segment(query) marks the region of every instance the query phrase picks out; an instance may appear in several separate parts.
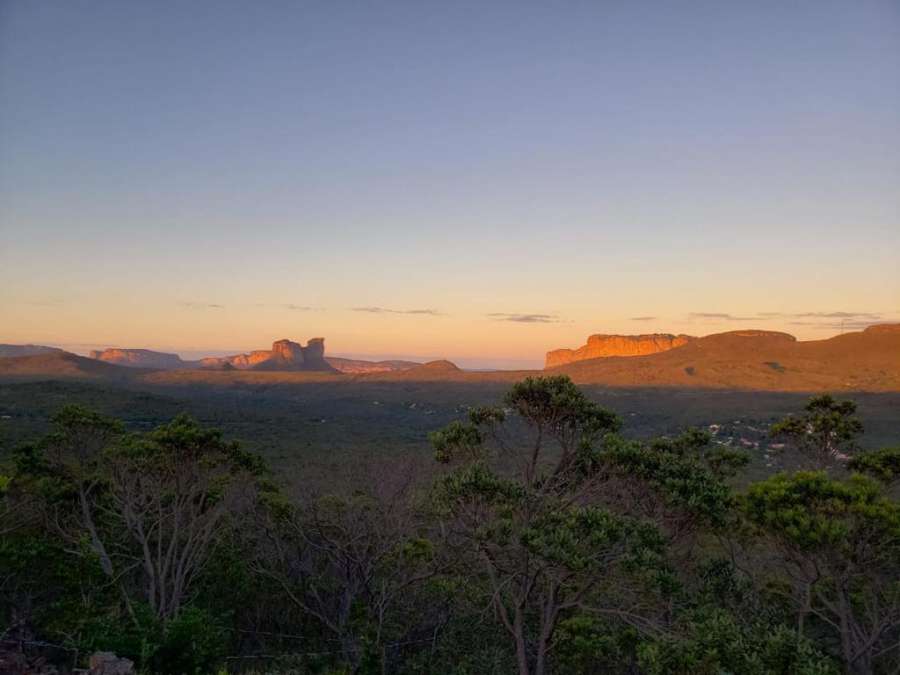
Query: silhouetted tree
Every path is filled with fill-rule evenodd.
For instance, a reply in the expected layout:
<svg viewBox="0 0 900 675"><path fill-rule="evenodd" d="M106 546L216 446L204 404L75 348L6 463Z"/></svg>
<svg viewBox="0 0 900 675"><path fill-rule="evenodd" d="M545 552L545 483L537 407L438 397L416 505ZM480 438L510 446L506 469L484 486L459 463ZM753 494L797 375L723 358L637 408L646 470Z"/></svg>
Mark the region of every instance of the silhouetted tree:
<svg viewBox="0 0 900 675"><path fill-rule="evenodd" d="M805 462L812 466L806 468L826 468L838 462L846 460L855 448L855 437L863 432L863 426L856 416L856 404L851 400L839 401L827 394L811 398L800 415L790 415L770 427L770 435L774 438L785 440L801 452Z"/></svg>

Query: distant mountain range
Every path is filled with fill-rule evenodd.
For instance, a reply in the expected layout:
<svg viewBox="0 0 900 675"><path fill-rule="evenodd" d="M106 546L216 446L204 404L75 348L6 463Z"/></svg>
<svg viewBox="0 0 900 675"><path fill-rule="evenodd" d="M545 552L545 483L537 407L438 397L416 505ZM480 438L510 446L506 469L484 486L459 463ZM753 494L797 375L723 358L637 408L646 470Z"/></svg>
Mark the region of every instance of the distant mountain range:
<svg viewBox="0 0 900 675"><path fill-rule="evenodd" d="M29 344L24 345L0 344L0 358L6 358L28 356L53 353L61 353L63 350L53 347Z"/></svg>
<svg viewBox="0 0 900 675"><path fill-rule="evenodd" d="M143 349L110 348L90 352L90 358L121 366L161 370L196 369L274 371L286 372L301 371L339 372L359 374L363 373L400 371L416 367L419 363L399 360L371 361L325 356L324 338L311 338L305 346L287 339L275 341L270 350L258 350L247 353L221 357L210 357L193 361L181 359L179 355Z"/></svg>
<svg viewBox="0 0 900 675"><path fill-rule="evenodd" d="M800 341L786 333L757 330L734 331L691 339L679 347L643 356L611 356L578 361L544 371L550 373L564 373L581 383L600 383L612 386L660 386L730 388L796 391L853 390L900 391L900 324L884 324L822 340Z"/></svg>
<svg viewBox="0 0 900 675"><path fill-rule="evenodd" d="M790 391L900 391L900 324L885 324L823 340L801 341L786 333L755 330L743 330L687 339L683 344L651 353L640 353L646 346L637 346L638 356L611 355L572 361L540 371L466 372L446 360L420 364L404 361L374 362L324 357L324 340L311 340L305 347L285 339L273 344L273 349L193 362L180 360L177 355L141 350L107 350L90 359L59 350L32 345L0 345L0 379L37 379L74 378L135 381L154 385L181 384L299 383L332 378L362 378L373 381L447 381L470 382L511 381L538 374L567 374L577 383L619 387L661 387ZM648 336L634 336L636 344Z"/></svg>

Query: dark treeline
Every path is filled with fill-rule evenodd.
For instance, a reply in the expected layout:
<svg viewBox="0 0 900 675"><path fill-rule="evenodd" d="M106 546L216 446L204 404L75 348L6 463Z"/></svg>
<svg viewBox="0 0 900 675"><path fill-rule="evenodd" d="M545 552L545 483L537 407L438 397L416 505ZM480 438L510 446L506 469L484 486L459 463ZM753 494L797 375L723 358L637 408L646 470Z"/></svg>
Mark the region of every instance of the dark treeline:
<svg viewBox="0 0 900 675"><path fill-rule="evenodd" d="M433 433L433 471L365 462L348 468L331 489L304 487L302 475L289 484L270 474L262 460L184 415L148 433L128 433L120 422L81 408L67 406L55 417L53 433L17 451L0 476L0 638L8 643L49 642L70 649L62 669L100 649L128 657L144 672L444 673L597 674L803 674L900 672L900 448L858 453L853 440L862 432L853 403L822 396L771 429L798 470L748 485L740 475L749 458L698 430L645 443L622 438L618 416L592 403L565 377L531 378L513 386L499 407L472 409L468 418Z"/></svg>

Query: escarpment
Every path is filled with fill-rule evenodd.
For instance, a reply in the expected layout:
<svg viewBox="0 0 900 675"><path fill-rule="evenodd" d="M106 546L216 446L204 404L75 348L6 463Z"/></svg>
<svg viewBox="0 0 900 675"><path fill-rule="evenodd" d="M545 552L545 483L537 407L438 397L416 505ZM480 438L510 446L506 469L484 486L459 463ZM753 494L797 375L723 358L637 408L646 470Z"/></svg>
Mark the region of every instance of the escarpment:
<svg viewBox="0 0 900 675"><path fill-rule="evenodd" d="M576 349L560 349L549 351L546 355L545 368L555 367L578 361L607 357L626 357L647 355L666 351L686 344L696 338L686 335L658 334L628 335L612 335L596 334L589 337L586 344Z"/></svg>

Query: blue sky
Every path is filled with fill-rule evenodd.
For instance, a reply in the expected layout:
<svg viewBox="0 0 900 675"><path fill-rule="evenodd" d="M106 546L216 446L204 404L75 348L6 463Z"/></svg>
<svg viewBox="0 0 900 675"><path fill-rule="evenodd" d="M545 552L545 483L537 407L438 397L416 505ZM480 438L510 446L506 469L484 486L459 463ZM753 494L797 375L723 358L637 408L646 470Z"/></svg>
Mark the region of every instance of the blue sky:
<svg viewBox="0 0 900 675"><path fill-rule="evenodd" d="M900 6L895 2L514 2L472 3L211 2L167 3L5 0L0 15L0 341L114 345L198 351L258 348L277 338L326 335L331 352L453 357L480 365L538 363L547 349L580 344L589 333L667 331L700 334L754 325L818 339L836 332L836 320L852 326L900 318Z"/></svg>

